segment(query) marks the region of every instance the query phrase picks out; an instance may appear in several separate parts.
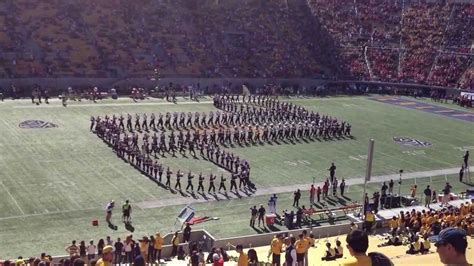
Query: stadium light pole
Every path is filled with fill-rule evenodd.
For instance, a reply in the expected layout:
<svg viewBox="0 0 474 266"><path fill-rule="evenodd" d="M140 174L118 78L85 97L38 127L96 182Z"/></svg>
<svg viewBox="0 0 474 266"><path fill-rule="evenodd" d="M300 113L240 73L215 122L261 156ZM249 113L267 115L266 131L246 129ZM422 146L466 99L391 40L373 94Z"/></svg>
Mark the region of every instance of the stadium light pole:
<svg viewBox="0 0 474 266"><path fill-rule="evenodd" d="M364 187L362 197L363 210L365 211L365 197L366 191L367 181L370 181L371 176L372 164L373 158L374 146L375 142L374 139L370 139L369 142L368 151L367 162L366 171L366 175L364 181Z"/></svg>

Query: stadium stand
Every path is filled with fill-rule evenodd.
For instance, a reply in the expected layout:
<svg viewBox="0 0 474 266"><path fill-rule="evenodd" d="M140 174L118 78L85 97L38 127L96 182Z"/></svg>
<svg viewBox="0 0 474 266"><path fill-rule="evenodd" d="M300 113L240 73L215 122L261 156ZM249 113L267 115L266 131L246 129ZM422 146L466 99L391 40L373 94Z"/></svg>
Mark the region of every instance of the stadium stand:
<svg viewBox="0 0 474 266"><path fill-rule="evenodd" d="M0 77L128 77L151 77L156 68L163 77L236 77L257 78L336 77L362 80L415 83L472 89L473 55L471 45L474 37L472 16L474 12L474 4L452 1L358 0L346 5L344 1L313 0L273 1L249 0L244 2L232 0L208 0L191 3L184 1L131 1L107 0L98 2L87 0L65 1L9 1L1 5L0 34L1 62Z"/></svg>

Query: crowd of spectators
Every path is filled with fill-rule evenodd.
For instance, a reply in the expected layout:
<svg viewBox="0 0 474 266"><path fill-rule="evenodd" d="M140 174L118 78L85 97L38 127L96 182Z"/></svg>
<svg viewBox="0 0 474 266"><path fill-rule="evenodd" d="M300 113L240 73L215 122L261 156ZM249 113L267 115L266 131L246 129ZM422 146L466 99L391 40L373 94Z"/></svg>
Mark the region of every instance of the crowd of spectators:
<svg viewBox="0 0 474 266"><path fill-rule="evenodd" d="M341 0L269 1L206 0L193 2L183 0L167 1L82 0L78 1L17 1L7 0L0 8L0 77L152 77L156 68L161 76L274 78L321 77L339 77L378 81L407 82L472 89L473 54L470 46L474 37L472 16L474 12L474 5L470 3L446 1L367 0L345 1Z"/></svg>

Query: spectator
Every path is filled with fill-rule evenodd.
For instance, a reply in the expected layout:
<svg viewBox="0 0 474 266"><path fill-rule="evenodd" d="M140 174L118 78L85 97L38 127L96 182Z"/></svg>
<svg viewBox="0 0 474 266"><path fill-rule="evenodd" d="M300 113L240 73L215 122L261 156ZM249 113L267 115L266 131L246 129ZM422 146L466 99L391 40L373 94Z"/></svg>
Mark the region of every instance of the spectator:
<svg viewBox="0 0 474 266"><path fill-rule="evenodd" d="M191 227L189 223L186 223L186 225L183 231L183 243L185 243L189 242L191 234Z"/></svg>
<svg viewBox="0 0 474 266"><path fill-rule="evenodd" d="M103 239L100 239L98 242L97 246L98 256L101 257L103 252L103 247L104 249L105 244Z"/></svg>
<svg viewBox="0 0 474 266"><path fill-rule="evenodd" d="M340 264L343 266L354 266L375 265L379 266L390 265L394 265L387 257L382 254L374 252L368 255L366 253L369 244L368 236L364 231L360 230L354 230L349 233L346 238L347 246L351 257L347 259Z"/></svg>
<svg viewBox="0 0 474 266"><path fill-rule="evenodd" d="M239 245L236 246L236 250L239 254L239 256L237 266L248 266L249 260L248 256L243 252L243 246L239 244Z"/></svg>
<svg viewBox="0 0 474 266"><path fill-rule="evenodd" d="M449 227L441 231L435 244L441 262L448 265L470 265L467 261L466 257L467 241L466 236L466 232L462 229Z"/></svg>
<svg viewBox="0 0 474 266"><path fill-rule="evenodd" d="M175 257L177 254L178 248L180 241L179 237L178 232L175 232L175 233L171 241L172 246L172 250L171 257Z"/></svg>
<svg viewBox="0 0 474 266"><path fill-rule="evenodd" d="M334 260L336 259L335 254L336 256L335 249L331 248L331 243L327 242L326 245L326 247L325 256L320 259L324 261L329 261Z"/></svg>
<svg viewBox="0 0 474 266"><path fill-rule="evenodd" d="M104 246L102 250L102 258L99 259L96 264L98 266L110 266L112 265L113 257L113 248L114 247L106 245L108 246Z"/></svg>
<svg viewBox="0 0 474 266"><path fill-rule="evenodd" d="M256 249L249 249L248 252L248 265L251 266L258 266L259 264L257 253L255 250Z"/></svg>
<svg viewBox="0 0 474 266"><path fill-rule="evenodd" d="M86 258L86 249L85 242L83 241L81 241L79 247L79 255L82 260L85 260Z"/></svg>
<svg viewBox="0 0 474 266"><path fill-rule="evenodd" d="M145 263L149 263L147 262L149 247L149 240L147 236L143 236L142 240L139 240L139 246L140 254L145 261Z"/></svg>
<svg viewBox="0 0 474 266"><path fill-rule="evenodd" d="M266 211L263 205L264 204L260 204L260 208L258 210L258 225L260 228L260 223L262 222L264 228L265 226L265 215Z"/></svg>
<svg viewBox="0 0 474 266"><path fill-rule="evenodd" d="M89 261L95 258L96 251L96 247L93 242L93 240L90 240L90 242L88 246L87 247L87 251L88 259Z"/></svg>
<svg viewBox="0 0 474 266"><path fill-rule="evenodd" d="M272 262L272 266L280 266L281 264L281 254L283 246L282 235L280 234L278 234L272 239L271 244L271 248ZM270 258L270 253L269 256Z"/></svg>
<svg viewBox="0 0 474 266"><path fill-rule="evenodd" d="M76 242L77 241L73 240L70 246L66 247L66 252L71 256L69 257L75 256L79 254L79 248L76 244Z"/></svg>
<svg viewBox="0 0 474 266"><path fill-rule="evenodd" d="M342 258L343 256L343 249L341 241L337 240L336 239L335 255L336 260L338 258Z"/></svg>
<svg viewBox="0 0 474 266"><path fill-rule="evenodd" d="M297 266L297 254L294 244L295 246L296 239L292 236L285 238L286 249L285 250L285 260L286 266Z"/></svg>
<svg viewBox="0 0 474 266"><path fill-rule="evenodd" d="M195 249L191 254L189 260L189 265L194 266L199 266L200 261L199 260L199 254Z"/></svg>
<svg viewBox="0 0 474 266"><path fill-rule="evenodd" d="M158 262L159 262L161 258L161 254L163 243L164 242L162 236L161 238L160 232L156 232L155 237L155 242L154 247L156 251L157 257Z"/></svg>
<svg viewBox="0 0 474 266"><path fill-rule="evenodd" d="M365 215L364 226L364 230L365 228L366 233L370 233L372 229L372 227L375 221L375 216L373 212L371 211L367 211Z"/></svg>
<svg viewBox="0 0 474 266"><path fill-rule="evenodd" d="M117 238L117 240L114 245L115 251L115 255L114 262L120 264L122 263L122 253L124 250L124 245L121 240L121 238ZM95 246L94 247L95 249Z"/></svg>
<svg viewBox="0 0 474 266"><path fill-rule="evenodd" d="M82 258L78 258L73 261L73 266L85 266L86 264L85 262Z"/></svg>
<svg viewBox="0 0 474 266"><path fill-rule="evenodd" d="M305 235L301 233L298 237L300 238L295 242L296 255L297 259L297 265L299 266L303 266L305 263L305 255L309 248L309 241L303 236Z"/></svg>

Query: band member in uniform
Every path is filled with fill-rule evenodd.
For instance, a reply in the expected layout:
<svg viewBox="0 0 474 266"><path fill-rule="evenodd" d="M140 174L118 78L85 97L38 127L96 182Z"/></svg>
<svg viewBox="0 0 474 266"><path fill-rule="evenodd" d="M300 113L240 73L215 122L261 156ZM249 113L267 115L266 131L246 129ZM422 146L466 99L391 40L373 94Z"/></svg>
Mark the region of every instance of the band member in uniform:
<svg viewBox="0 0 474 266"><path fill-rule="evenodd" d="M198 185L197 192L201 191L204 192L204 188L203 184L204 178L202 175L202 173L200 173L198 179Z"/></svg>
<svg viewBox="0 0 474 266"><path fill-rule="evenodd" d="M191 192L192 190L193 192L193 187L192 180L194 177L190 171L188 174L188 183L186 189L187 192L190 187Z"/></svg>
<svg viewBox="0 0 474 266"><path fill-rule="evenodd" d="M181 184L180 182L181 178L183 175L180 170L178 170L176 176L176 183L174 188L177 189L178 189L178 186L180 191L181 189Z"/></svg>
<svg viewBox="0 0 474 266"><path fill-rule="evenodd" d="M231 182L230 191L232 191L233 187L237 193L237 184L236 182L237 176L234 172L231 176Z"/></svg>
<svg viewBox="0 0 474 266"><path fill-rule="evenodd" d="M172 172L168 166L166 173L166 187L170 187L171 184L170 181L171 176Z"/></svg>
<svg viewBox="0 0 474 266"><path fill-rule="evenodd" d="M220 193L221 189L224 189L225 192L227 192L225 185L225 182L226 180L223 174L221 174L220 183L220 185L218 190Z"/></svg>
<svg viewBox="0 0 474 266"><path fill-rule="evenodd" d="M216 189L215 187L214 182L214 181L216 178L211 172L210 177L210 182L208 192L209 194L212 188L213 192L214 194Z"/></svg>

